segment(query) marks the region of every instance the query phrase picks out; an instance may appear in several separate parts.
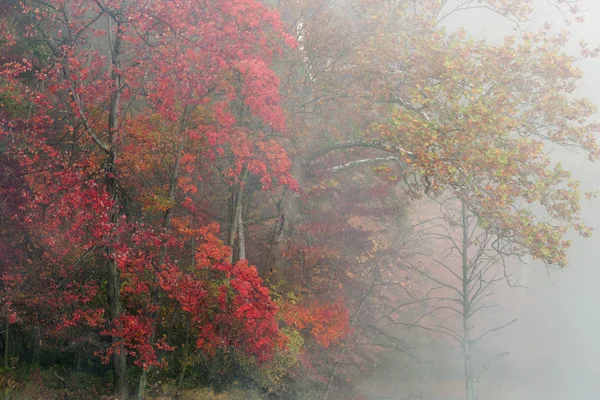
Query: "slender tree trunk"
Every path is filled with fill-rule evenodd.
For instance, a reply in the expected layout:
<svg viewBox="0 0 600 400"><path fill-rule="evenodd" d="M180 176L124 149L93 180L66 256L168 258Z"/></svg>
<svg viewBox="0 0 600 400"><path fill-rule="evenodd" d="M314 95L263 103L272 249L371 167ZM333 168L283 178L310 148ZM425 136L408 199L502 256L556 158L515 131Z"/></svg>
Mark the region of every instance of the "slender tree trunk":
<svg viewBox="0 0 600 400"><path fill-rule="evenodd" d="M116 225L119 213L119 200L117 190L117 175L116 164L118 156L117 147L115 136L119 128L118 121L120 98L120 94L122 87L122 77L119 72L120 68L120 59L123 43L122 37L124 32L119 18L112 14L108 18L109 29L107 31L111 49L111 82L114 91L110 99L107 126L107 143L103 142L90 125L85 114L82 102L78 95L76 86L72 84L70 93L71 99L76 105L76 110L85 129L89 134L95 144L107 155L103 164L106 190L111 200L115 203L110 214L111 224ZM119 318L122 312L122 308L120 296L120 288L121 284L118 266L115 256L114 247L109 244L106 249L107 287L106 291L108 310L108 326L113 329L119 329ZM126 357L126 351L122 343L122 338L113 335L112 339L113 347L113 364L114 394L116 398L126 398L128 394L126 375L127 368ZM72 80L67 66L63 64L63 71L66 81ZM63 13L67 26L71 26L67 8L63 8ZM127 0L123 0L118 14L122 15L127 6ZM117 23L117 30L113 41L111 35L113 22ZM34 354L34 360L37 352L37 347Z"/></svg>
<svg viewBox="0 0 600 400"><path fill-rule="evenodd" d="M470 314L471 310L470 303L470 286L468 249L469 247L468 221L465 203L461 201L462 237L462 319L463 338L462 344L464 367L465 391L465 396L466 400L475 400L474 379L471 358L470 325Z"/></svg>
<svg viewBox="0 0 600 400"><path fill-rule="evenodd" d="M290 202L289 198L293 195L289 188L283 187L282 195L277 205L276 221L274 225L269 239L268 246L262 266L259 272L263 277L271 279L269 280L282 278L276 273L279 271L278 264L281 253L281 241L285 234L286 230L289 230L290 223L286 211L286 205Z"/></svg>
<svg viewBox="0 0 600 400"><path fill-rule="evenodd" d="M118 130L118 118L122 78L119 72L123 41L122 43L123 28L120 22L115 21L118 25L111 53L112 61L111 77L114 85L114 92L109 105L108 127L107 131L109 151L105 167L106 173L106 186L109 197L117 203L111 217L113 224L117 223L119 210L117 209L118 205L116 160L118 155L115 135ZM122 311L122 307L120 299L120 288L121 284L118 264L114 256L114 249L109 246L108 251L108 276L107 293L111 326L118 327L118 321ZM113 364L114 370L114 394L119 398L126 398L128 394L126 351L122 344L122 338L115 336L112 341L115 348ZM121 12L127 7L126 0L121 3Z"/></svg>
<svg viewBox="0 0 600 400"><path fill-rule="evenodd" d="M270 274L272 279L276 282L283 278L280 274L285 265L285 261L281 256L281 247L285 240L290 235L296 235L300 234L296 229L302 222L302 199L300 195L286 187L284 188L282 196L278 205L278 220L275 227L274 227L266 257L265 266L266 274ZM307 161L302 154L297 154L292 157L292 175L301 189L305 184L307 169Z"/></svg>
<svg viewBox="0 0 600 400"><path fill-rule="evenodd" d="M186 326L186 332L184 348L184 353L182 358L181 369L178 377L177 386L180 389L183 385L185 376L187 359L189 355L190 338L191 328L191 324L190 322L191 316L188 315Z"/></svg>
<svg viewBox="0 0 600 400"><path fill-rule="evenodd" d="M112 246L107 249L108 256L107 271L108 276L107 289L107 298L109 307L110 323L111 327L118 328L120 324L119 319L122 312L122 308L120 296L120 291L121 283L119 270ZM117 398L127 398L128 390L126 374L127 370L126 355L126 350L122 344L122 338L118 336L113 336L114 356L113 364L114 372L114 393ZM116 199L116 184L114 174L114 163L109 161L112 166L107 166L106 184L108 193L111 199ZM113 224L117 224L118 214L118 210L114 210L111 219Z"/></svg>
<svg viewBox="0 0 600 400"><path fill-rule="evenodd" d="M517 282L521 294L526 295L528 292L529 282L531 274L532 266L532 255L527 255L521 265L521 269L519 278Z"/></svg>
<svg viewBox="0 0 600 400"><path fill-rule="evenodd" d="M246 258L246 252L245 241L244 228L243 219L242 206L240 206L238 210L237 218L238 220L238 237L239 251L239 255L238 259L241 260L245 260Z"/></svg>
<svg viewBox="0 0 600 400"><path fill-rule="evenodd" d="M9 369L9 352L8 348L9 344L9 323L8 316L7 316L5 321L4 340L4 365L5 369Z"/></svg>
<svg viewBox="0 0 600 400"><path fill-rule="evenodd" d="M118 319L122 312L122 308L120 300L120 277L117 262L113 260L109 260L108 267L108 280L107 291L110 315L111 325L119 327ZM115 349L113 364L114 372L114 391L116 396L120 398L126 398L128 393L126 373L127 372L126 355L126 351L121 342L121 337L115 336L112 338Z"/></svg>
<svg viewBox="0 0 600 400"><path fill-rule="evenodd" d="M232 219L230 232L229 243L228 243L231 250L230 262L234 262L234 249L236 234L237 232L238 238L238 243L240 243L240 228L238 228L242 223L242 203L244 187L244 184L247 177L248 173L246 166L244 166L241 175L240 181L238 185ZM245 257L245 243L244 245L244 259ZM241 229L243 237L243 225ZM241 255L240 253L238 259L241 259ZM241 253L241 247L239 252Z"/></svg>
<svg viewBox="0 0 600 400"><path fill-rule="evenodd" d="M108 279L107 286L107 298L109 307L110 323L111 327L116 328L120 326L119 318L122 312L122 306L120 296L120 292L121 282L118 264L114 255L114 249L110 245L107 250L108 257L107 268ZM115 395L119 398L123 398L127 397L128 391L126 374L127 370L126 355L126 350L122 344L122 338L118 336L113 336L114 356L113 364L114 372L114 389ZM117 194L114 166L114 162L110 161L107 164L106 183L107 191L111 199L117 199ZM116 225L118 218L118 210L114 209L111 218L112 223Z"/></svg>
<svg viewBox="0 0 600 400"><path fill-rule="evenodd" d="M173 309L170 320L169 325L169 327L166 336L166 340L168 345L171 345L172 341L172 336L173 330L177 316L179 309L177 304Z"/></svg>
<svg viewBox="0 0 600 400"><path fill-rule="evenodd" d="M177 388L182 388L185 376L187 361L189 354L190 341L191 329L191 315L187 315L186 322L186 332L184 344L184 352L183 356L181 360L181 369L178 377L177 384ZM193 252L191 263L191 267L194 268L196 263L195 253ZM195 247L195 241L193 237L191 245L193 251Z"/></svg>

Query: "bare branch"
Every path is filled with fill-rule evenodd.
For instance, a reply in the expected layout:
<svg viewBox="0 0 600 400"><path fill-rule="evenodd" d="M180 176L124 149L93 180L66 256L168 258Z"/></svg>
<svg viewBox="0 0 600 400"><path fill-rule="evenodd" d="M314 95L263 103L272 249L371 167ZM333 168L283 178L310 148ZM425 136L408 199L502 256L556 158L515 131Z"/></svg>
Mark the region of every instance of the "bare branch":
<svg viewBox="0 0 600 400"><path fill-rule="evenodd" d="M491 366L498 360L502 357L510 354L510 352L503 352L496 355L489 361L483 365L477 368L474 372L474 382L478 382L480 379Z"/></svg>
<svg viewBox="0 0 600 400"><path fill-rule="evenodd" d="M509 326L518 321L518 319L513 319L513 320L507 323L497 327L489 330L477 337L477 338L470 340L470 343L474 346L480 341L490 334L491 333L501 330Z"/></svg>
<svg viewBox="0 0 600 400"><path fill-rule="evenodd" d="M343 164L339 165L329 168L329 171L338 172L346 169L360 166L368 164L388 162L389 161L400 161L399 157L393 156L389 156L387 157L379 157L359 160L353 161Z"/></svg>
<svg viewBox="0 0 600 400"><path fill-rule="evenodd" d="M412 160L416 159L416 156L411 152L400 147L387 144L380 141L353 140L345 142L333 144L320 149L308 155L306 159L306 164L309 164L318 158L333 151L341 150L359 147L368 148L372 148L391 153L400 153Z"/></svg>

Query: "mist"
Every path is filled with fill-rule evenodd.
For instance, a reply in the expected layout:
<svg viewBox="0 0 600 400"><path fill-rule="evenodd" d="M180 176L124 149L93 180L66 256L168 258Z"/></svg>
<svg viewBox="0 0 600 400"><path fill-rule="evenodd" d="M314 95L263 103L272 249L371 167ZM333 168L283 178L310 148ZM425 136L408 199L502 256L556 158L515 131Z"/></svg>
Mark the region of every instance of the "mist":
<svg viewBox="0 0 600 400"><path fill-rule="evenodd" d="M600 392L600 303L598 259L600 255L600 152L599 3L583 0L259 0L0 0L0 385L1 399L368 400L537 400L592 399Z"/></svg>
<svg viewBox="0 0 600 400"><path fill-rule="evenodd" d="M592 398L600 389L596 373L600 367L600 346L597 339L600 334L600 318L595 311L600 307L600 295L595 288L600 276L594 257L600 243L595 233L590 239L571 235L572 245L568 252L569 266L561 269L550 268L529 258L514 266L510 273L515 286L499 285L494 289L499 298L512 297L511 305L502 304L500 299L490 313L510 319L517 318L517 322L496 335L493 346L511 353L495 365L481 381L481 399L512 399L519 400ZM537 2L535 16L525 23L515 23L488 9L461 11L446 19L443 26L451 32L463 28L476 38L482 38L491 43L499 43L516 31L537 29L549 21L557 31L568 30L570 39L566 51L577 52L581 40L595 43L600 35L600 28L597 23L600 18L600 5L592 3L587 5L584 22L571 25L566 23L554 7L544 2ZM420 377L419 384L399 382L405 371L394 368L394 360L381 367L365 386L367 393L375 393L374 399L428 398L435 399L463 399L464 395L454 382L446 382L455 379L461 365L453 364L458 356L451 351L428 355L422 372L415 373ZM551 150L552 159L564 165L580 183L583 191L597 191L600 187L600 168L579 151L557 148ZM600 100L600 81L597 77L598 59L581 60L577 65L584 74L576 93L589 99L597 105ZM599 200L595 198L583 203L582 218L596 233L600 227ZM433 374L427 369L441 361L450 365L448 376Z"/></svg>

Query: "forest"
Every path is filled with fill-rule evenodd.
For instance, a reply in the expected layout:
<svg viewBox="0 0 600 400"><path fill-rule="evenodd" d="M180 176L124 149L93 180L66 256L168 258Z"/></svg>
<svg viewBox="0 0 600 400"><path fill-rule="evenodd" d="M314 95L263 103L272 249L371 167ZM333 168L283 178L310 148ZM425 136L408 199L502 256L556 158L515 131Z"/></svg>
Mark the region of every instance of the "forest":
<svg viewBox="0 0 600 400"><path fill-rule="evenodd" d="M597 57L600 49L584 42L571 52L569 32L539 18L534 0L0 0L0 396L4 399L117 399L458 400L493 399L494 388L481 380L513 355L493 340L518 321L508 313L494 313L495 305L518 309L523 265L535 262L548 268L565 268L572 237L592 235L581 215L583 201L593 198L552 154L553 149L566 148L593 162L600 158L595 104L576 93L584 76L578 62ZM513 32L496 43L445 23L480 8L511 24ZM569 27L586 19L585 1L545 0ZM510 368L529 368L517 357Z"/></svg>

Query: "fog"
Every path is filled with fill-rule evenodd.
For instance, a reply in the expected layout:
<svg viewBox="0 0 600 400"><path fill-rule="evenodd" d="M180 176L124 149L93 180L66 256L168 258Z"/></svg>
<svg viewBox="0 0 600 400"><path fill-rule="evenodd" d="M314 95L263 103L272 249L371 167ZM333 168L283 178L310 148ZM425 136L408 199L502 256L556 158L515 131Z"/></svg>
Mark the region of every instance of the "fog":
<svg viewBox="0 0 600 400"><path fill-rule="evenodd" d="M572 236L573 244L569 252L570 265L563 270L549 270L538 264L534 263L526 291L528 297L536 297L535 301L528 303L526 299L521 309L507 311L521 314L519 323L521 338L515 353L520 357L529 357L532 361L532 369L520 372L522 381L513 386L510 379L502 380L504 388L500 389L499 399L544 399L593 398L600 390L600 380L596 377L600 367L600 315L597 311L600 307L600 291L596 288L600 278L599 258L600 251L600 198L584 202L582 215L585 222L595 229L596 234L587 239ZM580 39L596 45L600 36L600 4L596 3L589 6L585 22L568 26L546 5L540 7L539 20L552 21L556 29L571 29L571 50L576 52ZM585 161L581 154L560 150L554 151L553 157L574 172L575 177L581 181L583 190L600 190L600 167ZM579 62L584 77L576 94L590 98L595 104L600 104L599 60L595 59ZM553 355L550 359L543 362L536 362L536 352L529 351L539 346L540 337L528 335L541 325L551 339L542 351ZM482 23L471 28L475 30L479 29L486 37L493 38L502 33L501 27ZM509 376L520 373L511 370L510 355L502 366ZM535 26L537 21L532 21L531 25ZM507 342L509 348L513 343Z"/></svg>
<svg viewBox="0 0 600 400"><path fill-rule="evenodd" d="M514 278L526 278L526 283L520 280L521 287L497 286L494 291L500 296L512 296L510 308L501 304L488 312L496 317L518 318L517 322L494 336L494 347L511 353L493 365L477 387L481 400L556 400L596 398L600 392L600 339L600 291L597 286L600 281L600 197L583 202L582 220L594 229L593 237L585 239L571 234L572 246L569 251L569 266L562 269L549 268L531 259L510 271ZM476 38L484 38L491 43L502 43L504 37L520 30L539 29L545 21L550 21L555 30L565 29L571 31L569 51L577 52L581 39L596 47L600 41L600 3L591 4L586 12L586 19L584 23L567 24L554 8L543 2L537 2L537 18L518 25L488 10L472 10L456 13L445 20L444 26L451 32L461 27ZM382 376L368 381L364 390L376 399L428 399L451 400L464 399L463 387L456 387L456 382L446 383L456 378L460 365L454 365L447 376L432 375L424 366L420 385L401 383L403 372L394 371L392 362L381 369ZM560 148L552 150L552 158L573 172L573 176L581 182L581 188L586 191L600 190L600 166L588 161L583 153ZM596 104L600 104L600 59L587 59L576 64L585 74L575 94L586 97ZM438 353L429 358L432 364L444 360L451 363L459 357L457 348L456 353ZM382 385L388 387L381 392Z"/></svg>
<svg viewBox="0 0 600 400"><path fill-rule="evenodd" d="M586 160L600 157L600 113L581 96L600 106L600 59L600 20L600 4L581 0L0 0L0 396L2 400L95 399L127 400L556 400L600 398L600 197L585 198L563 167L581 182L581 192L600 191L600 166ZM561 30L570 32L566 46L562 39Z"/></svg>

